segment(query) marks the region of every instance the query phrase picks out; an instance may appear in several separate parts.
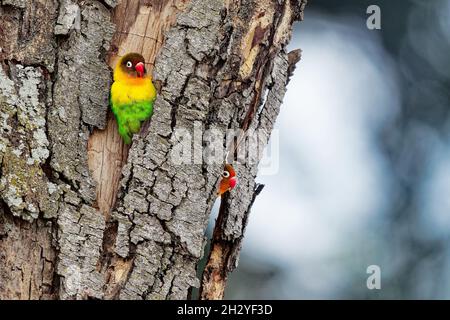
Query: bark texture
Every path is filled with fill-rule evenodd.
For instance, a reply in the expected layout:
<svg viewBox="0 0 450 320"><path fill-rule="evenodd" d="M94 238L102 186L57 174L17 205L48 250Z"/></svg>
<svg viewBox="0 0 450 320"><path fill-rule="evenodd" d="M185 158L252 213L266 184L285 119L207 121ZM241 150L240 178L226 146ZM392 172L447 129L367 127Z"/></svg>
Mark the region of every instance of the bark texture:
<svg viewBox="0 0 450 320"><path fill-rule="evenodd" d="M196 275L196 266L203 254L205 231L223 168L221 164L208 164L202 161L202 145L193 145L192 165L176 165L171 160L171 154L179 141L179 129L194 137L202 129L242 128L247 131L262 129L267 143L282 101L290 72L298 59L286 52L293 22L301 18L305 1L169 0L142 1L8 0L1 0L0 12L0 299L186 299L191 288L202 285ZM128 149L118 136L115 121L108 112L108 99L111 80L111 69L118 57L130 51L142 52L159 90L152 118ZM223 201L208 265L203 278L202 299L222 298L226 275L235 267L250 208L259 190L255 183L259 154L253 164L236 165L239 186Z"/></svg>

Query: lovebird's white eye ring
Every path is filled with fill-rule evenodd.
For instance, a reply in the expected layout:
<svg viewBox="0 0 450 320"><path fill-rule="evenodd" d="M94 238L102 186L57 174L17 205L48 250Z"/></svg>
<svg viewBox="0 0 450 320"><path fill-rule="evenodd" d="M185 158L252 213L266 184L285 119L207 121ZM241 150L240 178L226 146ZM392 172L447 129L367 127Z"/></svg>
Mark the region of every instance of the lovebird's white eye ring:
<svg viewBox="0 0 450 320"><path fill-rule="evenodd" d="M227 171L223 171L222 176L225 178L229 178L230 177L230 173Z"/></svg>
<svg viewBox="0 0 450 320"><path fill-rule="evenodd" d="M131 61L127 61L126 66L129 68L133 67L132 66L132 62Z"/></svg>

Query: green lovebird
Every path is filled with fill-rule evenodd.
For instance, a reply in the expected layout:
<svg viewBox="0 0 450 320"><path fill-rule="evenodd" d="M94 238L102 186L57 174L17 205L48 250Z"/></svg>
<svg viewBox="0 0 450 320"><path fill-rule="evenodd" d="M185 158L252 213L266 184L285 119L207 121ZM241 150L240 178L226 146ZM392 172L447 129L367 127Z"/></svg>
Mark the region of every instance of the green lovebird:
<svg viewBox="0 0 450 320"><path fill-rule="evenodd" d="M156 97L156 91L151 78L146 72L145 63L143 56L137 53L128 53L119 60L114 70L114 81L111 87L110 98L111 107L118 124L119 133L126 144L130 144L132 140L132 136L140 131L141 125L144 121L150 118L153 112L153 104Z"/></svg>

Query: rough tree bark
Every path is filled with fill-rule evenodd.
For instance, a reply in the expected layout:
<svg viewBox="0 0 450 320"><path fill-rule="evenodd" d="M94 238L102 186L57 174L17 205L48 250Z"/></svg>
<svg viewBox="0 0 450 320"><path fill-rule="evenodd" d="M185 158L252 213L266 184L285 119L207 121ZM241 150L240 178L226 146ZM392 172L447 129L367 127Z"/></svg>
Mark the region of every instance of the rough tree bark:
<svg viewBox="0 0 450 320"><path fill-rule="evenodd" d="M0 299L181 299L189 297L191 287L201 287L201 298L208 299L222 298L227 275L235 267L251 205L260 189L255 182L259 152L255 163L236 164L239 182L237 188L222 201L207 266L201 282L196 275L196 266L203 254L206 227L223 167L198 161L191 165L175 165L170 160L170 154L177 142L177 129L186 128L193 136L197 129L218 129L239 128L264 131L263 139L267 143L280 107L291 72L299 57L299 52L286 53L293 22L301 19L306 0L152 0L84 0L1 0L0 15ZM111 69L118 57L129 51L142 52L159 91L153 116L128 149L117 135L116 125L108 110L109 87L111 83ZM193 160L201 160L202 154L194 146Z"/></svg>

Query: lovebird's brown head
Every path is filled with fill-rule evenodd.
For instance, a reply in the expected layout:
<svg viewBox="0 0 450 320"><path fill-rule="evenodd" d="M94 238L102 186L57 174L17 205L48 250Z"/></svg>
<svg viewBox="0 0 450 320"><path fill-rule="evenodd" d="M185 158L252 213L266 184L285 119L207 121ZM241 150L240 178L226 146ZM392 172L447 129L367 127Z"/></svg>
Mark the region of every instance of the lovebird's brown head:
<svg viewBox="0 0 450 320"><path fill-rule="evenodd" d="M137 53L129 53L122 57L119 63L119 67L123 73L124 73L131 77L136 78L142 78L146 75L145 60L143 56L141 54Z"/></svg>

